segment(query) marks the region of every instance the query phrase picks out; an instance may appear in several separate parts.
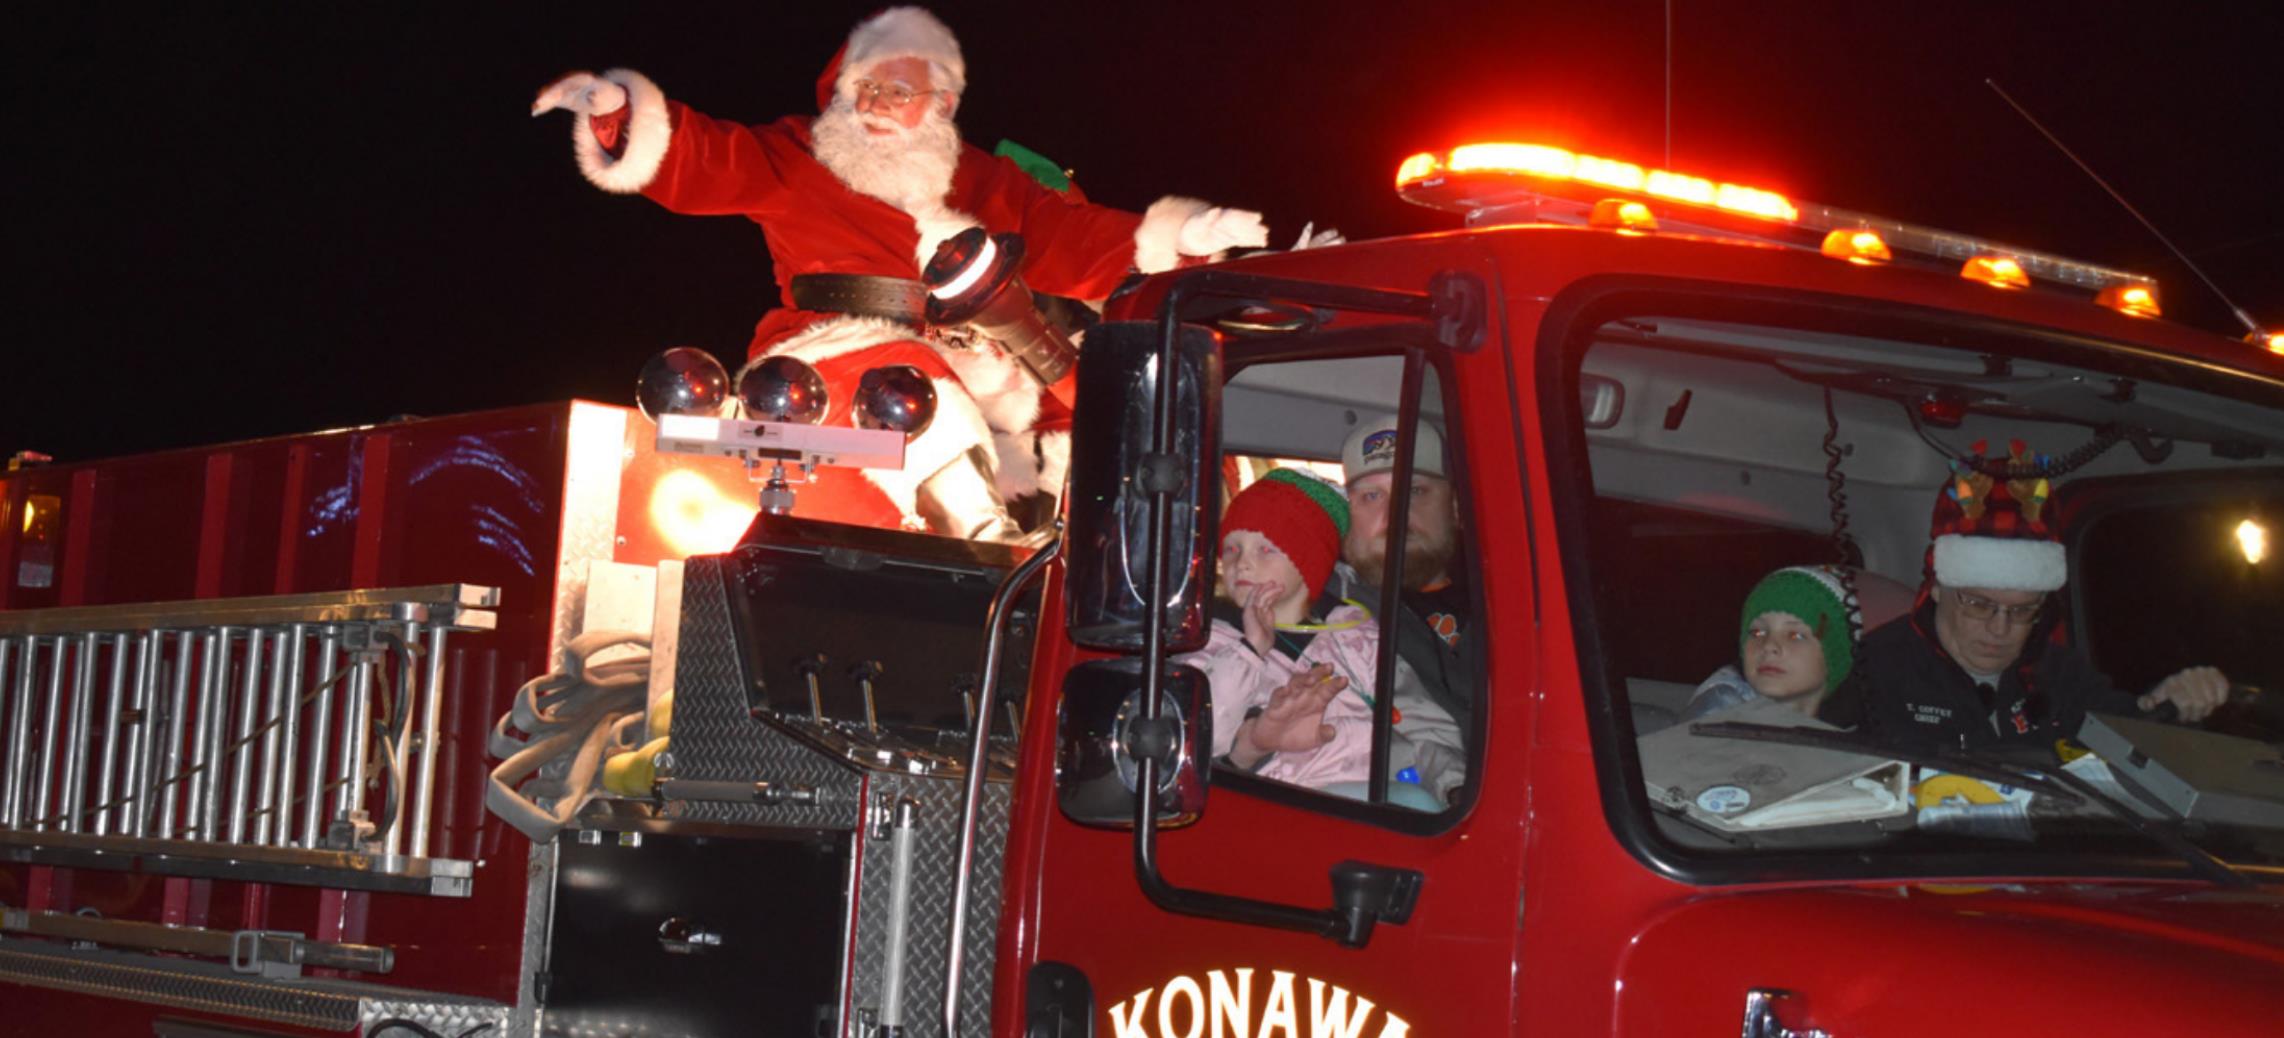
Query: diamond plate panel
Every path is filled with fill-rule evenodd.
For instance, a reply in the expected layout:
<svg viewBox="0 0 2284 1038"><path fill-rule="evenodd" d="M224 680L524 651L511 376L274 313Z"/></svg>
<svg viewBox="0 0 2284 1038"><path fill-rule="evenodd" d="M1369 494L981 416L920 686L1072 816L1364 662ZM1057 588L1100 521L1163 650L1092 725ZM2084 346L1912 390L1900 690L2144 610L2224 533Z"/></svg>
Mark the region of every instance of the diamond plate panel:
<svg viewBox="0 0 2284 1038"><path fill-rule="evenodd" d="M870 795L883 806L906 798L916 802L912 889L904 974L905 1035L911 1038L942 1036L941 1022L964 781L953 777L927 777L883 772L873 776ZM983 787L965 933L959 1032L980 1035L988 1032L997 928L1002 900L1003 852L1007 836L1011 786L988 780ZM876 830L863 834L851 995L860 1019L872 1019L880 1003L894 865L892 840ZM845 1026L843 1034L863 1038L863 1028Z"/></svg>
<svg viewBox="0 0 2284 1038"><path fill-rule="evenodd" d="M964 778L956 764L909 771L912 746L894 732L877 736L878 745L896 749L900 764L875 768L861 763L869 734L840 725L831 735L851 744L839 754L747 714L726 594L724 562L720 557L693 557L684 567L679 657L676 668L672 774L678 779L784 783L817 787L825 801L814 807L676 801L665 806L672 818L759 825L858 828L860 866L856 894L854 965L848 989L856 1018L843 1021L842 1035L861 1038L878 1014L894 863L891 839L866 822L883 819L897 799L915 802L914 878L905 959L906 1036L939 1036ZM984 785L966 933L960 1025L963 1034L987 1030L1011 786L1001 768Z"/></svg>
<svg viewBox="0 0 2284 1038"><path fill-rule="evenodd" d="M851 830L859 824L862 811L860 776L851 766L826 756L782 730L750 717L744 699L720 557L698 556L685 563L672 732L672 776L678 779L745 782L762 781L815 788L820 798L816 805L770 805L677 801L667 804L668 817L687 820Z"/></svg>
<svg viewBox="0 0 2284 1038"><path fill-rule="evenodd" d="M482 1034L504 1034L508 1031L510 1012L509 1007L487 1002L444 1002L413 1000L366 999L362 1005L361 1033L374 1034L374 1025L387 1021L400 1021L412 1023L440 1035L457 1036L483 1029ZM375 1038L384 1038L405 1032L393 1027Z"/></svg>

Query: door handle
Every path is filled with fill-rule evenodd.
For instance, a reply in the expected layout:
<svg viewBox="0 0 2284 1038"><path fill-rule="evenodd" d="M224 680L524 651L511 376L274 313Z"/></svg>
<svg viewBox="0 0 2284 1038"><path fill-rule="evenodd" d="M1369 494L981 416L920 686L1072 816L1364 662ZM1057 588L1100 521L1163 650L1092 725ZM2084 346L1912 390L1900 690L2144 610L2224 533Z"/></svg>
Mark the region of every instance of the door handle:
<svg viewBox="0 0 2284 1038"><path fill-rule="evenodd" d="M677 916L669 918L662 922L658 930L658 940L663 950L672 954L696 954L721 945L724 941L721 934L692 920Z"/></svg>

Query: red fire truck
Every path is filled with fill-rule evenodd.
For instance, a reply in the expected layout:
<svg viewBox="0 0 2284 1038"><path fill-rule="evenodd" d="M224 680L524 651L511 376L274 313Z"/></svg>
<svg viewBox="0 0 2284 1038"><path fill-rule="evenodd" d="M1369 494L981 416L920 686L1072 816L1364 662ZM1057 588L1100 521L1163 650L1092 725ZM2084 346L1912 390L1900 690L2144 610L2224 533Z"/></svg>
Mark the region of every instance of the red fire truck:
<svg viewBox="0 0 2284 1038"><path fill-rule="evenodd" d="M2284 763L2270 697L2284 682L2284 582L2266 539L2284 515L2284 355L2158 320L2155 284L2128 273L1679 173L1527 144L1477 144L1406 161L1395 186L1409 200L1464 215L1463 230L1237 260L1142 281L1085 338L1063 524L1020 546L834 523L756 509L746 459L832 461L818 445L768 452L777 424L573 402L7 472L0 575L0 1032L34 1034L1072 1035L1279 1038L1588 1033L1798 1035L2267 1033L2284 1014ZM1870 628L1913 609L1935 493L2011 439L2050 486L2072 573L2037 621L2128 689L2194 664L2221 667L2241 692L2200 727L2100 714L2038 754L1890 747L1766 712L1688 717L1695 683L1736 656L1739 602L1764 572L1792 564L1845 564ZM1427 791L1380 767L1356 790L1289 786L1216 760L1208 682L1181 661L1206 629L1223 496L1272 466L1336 467L1349 432L1392 415L1403 443L1440 433L1442 485L1399 450L1390 515L1449 487L1457 532L1387 523L1388 590L1359 604L1401 649L1402 569L1449 558L1464 780ZM1405 721L1376 696L1372 760L1384 763ZM1400 651L1367 684L1393 688Z"/></svg>

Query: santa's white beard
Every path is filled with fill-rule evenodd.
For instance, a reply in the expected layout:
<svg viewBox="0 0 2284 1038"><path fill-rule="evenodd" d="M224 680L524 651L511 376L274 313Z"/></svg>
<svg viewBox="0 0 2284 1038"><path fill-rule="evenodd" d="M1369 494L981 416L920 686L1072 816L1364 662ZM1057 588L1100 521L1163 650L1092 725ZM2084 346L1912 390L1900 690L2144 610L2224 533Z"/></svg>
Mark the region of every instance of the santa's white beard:
<svg viewBox="0 0 2284 1038"><path fill-rule="evenodd" d="M956 125L930 99L924 119L915 127L906 127L888 118L857 113L846 95L837 98L812 127L813 151L819 162L850 188L915 214L941 208L958 161L960 142ZM877 134L870 131L877 126L890 132Z"/></svg>

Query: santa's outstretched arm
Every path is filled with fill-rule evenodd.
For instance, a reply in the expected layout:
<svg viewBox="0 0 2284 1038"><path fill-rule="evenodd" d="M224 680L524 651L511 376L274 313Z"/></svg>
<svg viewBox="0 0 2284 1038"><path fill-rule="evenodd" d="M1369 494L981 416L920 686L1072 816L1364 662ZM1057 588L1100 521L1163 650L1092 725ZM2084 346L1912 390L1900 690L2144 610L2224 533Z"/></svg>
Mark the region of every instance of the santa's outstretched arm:
<svg viewBox="0 0 2284 1038"><path fill-rule="evenodd" d="M541 89L531 108L535 117L560 108L573 112L574 154L582 173L596 186L615 193L641 192L657 175L669 150L673 124L663 92L645 76L627 69L611 69L599 75L583 71L571 73Z"/></svg>
<svg viewBox="0 0 2284 1038"><path fill-rule="evenodd" d="M778 160L755 128L709 117L667 97L661 88L641 73L621 68L598 73L573 72L542 88L531 107L534 117L559 109L571 111L574 154L582 174L594 185L617 194L641 193L674 212L697 215L753 213L769 208L786 188L778 173Z"/></svg>
<svg viewBox="0 0 2284 1038"><path fill-rule="evenodd" d="M1027 184L1022 229L1028 251L1024 276L1034 290L1072 298L1099 299L1108 296L1130 272L1156 273L1215 258L1228 249L1265 246L1268 237L1260 213L1178 196L1161 197L1142 214L1071 200L1035 184Z"/></svg>

